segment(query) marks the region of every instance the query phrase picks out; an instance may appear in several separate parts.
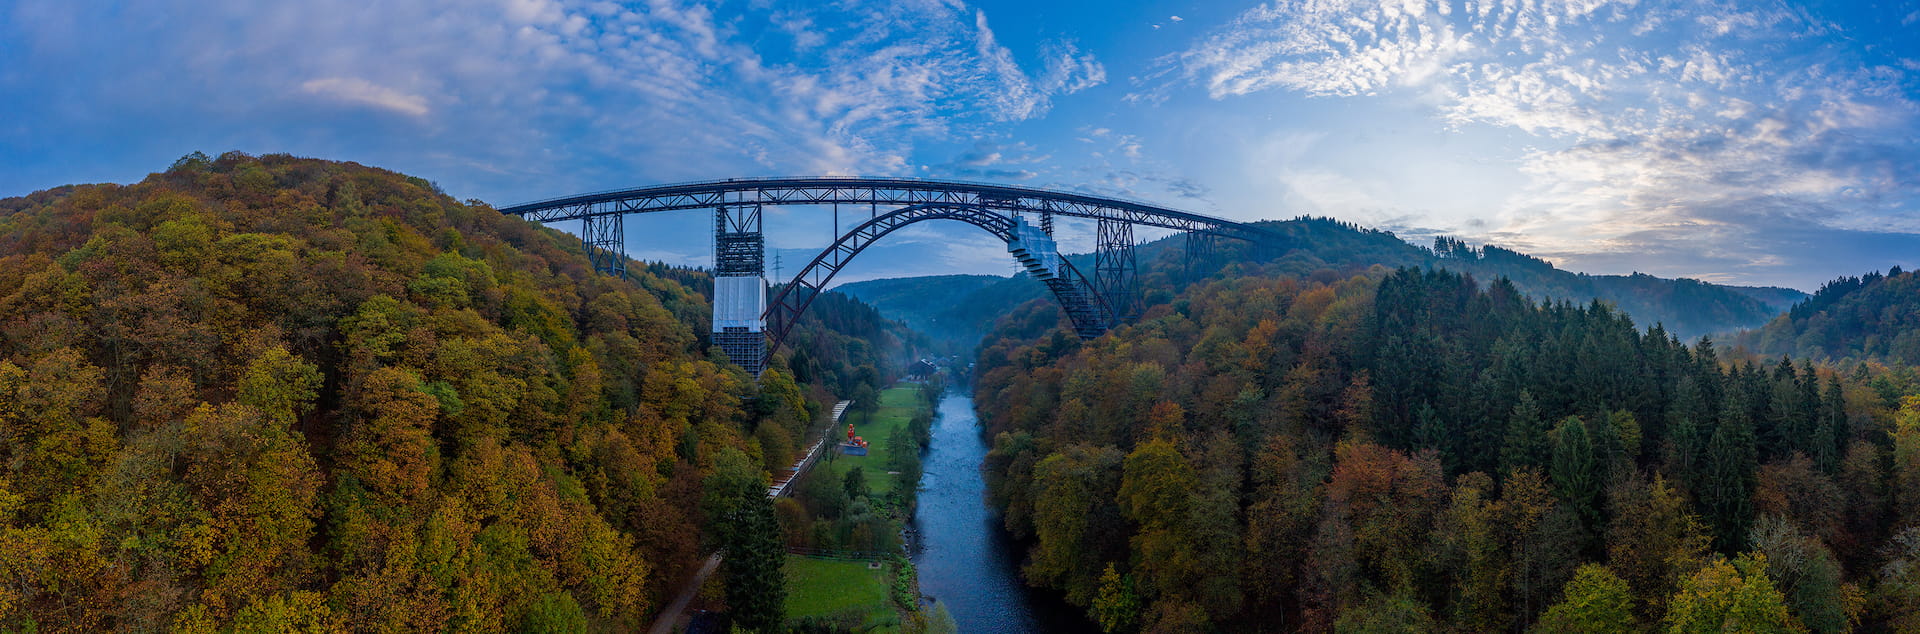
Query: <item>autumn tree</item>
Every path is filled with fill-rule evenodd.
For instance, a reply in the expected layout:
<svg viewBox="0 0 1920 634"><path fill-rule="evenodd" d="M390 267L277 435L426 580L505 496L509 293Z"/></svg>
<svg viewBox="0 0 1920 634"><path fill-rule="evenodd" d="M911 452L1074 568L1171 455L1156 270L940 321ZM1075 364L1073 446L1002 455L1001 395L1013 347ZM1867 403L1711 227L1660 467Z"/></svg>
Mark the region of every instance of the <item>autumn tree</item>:
<svg viewBox="0 0 1920 634"><path fill-rule="evenodd" d="M1805 627L1789 611L1783 596L1767 573L1767 558L1763 555L1743 554L1731 563L1717 555L1681 584L1680 588L1668 601L1668 611L1663 621L1669 633L1742 632L1805 632Z"/></svg>
<svg viewBox="0 0 1920 634"><path fill-rule="evenodd" d="M284 348L276 346L267 350L250 362L243 372L237 392L237 401L252 407L271 421L283 425L290 425L311 410L321 384L321 376L318 368L295 357Z"/></svg>
<svg viewBox="0 0 1920 634"><path fill-rule="evenodd" d="M1350 442L1337 446L1334 470L1327 488L1327 503L1333 507L1332 519L1343 517L1351 529L1355 554L1370 580L1386 588L1411 587L1416 574L1420 545L1434 515L1446 500L1447 490L1437 458L1430 452L1412 456L1376 445Z"/></svg>
<svg viewBox="0 0 1920 634"><path fill-rule="evenodd" d="M1448 505L1436 518L1432 540L1436 547L1433 555L1440 563L1440 567L1453 578L1449 598L1453 613L1451 621L1464 627L1483 630L1503 629L1508 611L1506 605L1512 571L1505 547L1500 505L1493 497L1493 480L1478 472L1472 472L1455 480Z"/></svg>
<svg viewBox="0 0 1920 634"><path fill-rule="evenodd" d="M1140 444L1126 459L1118 498L1125 517L1138 526L1131 540L1132 549L1138 556L1138 574L1152 586L1153 595L1163 600L1191 599L1191 590L1209 572L1203 568L1199 548L1190 531L1195 515L1195 492L1199 490L1199 476L1189 460L1164 436Z"/></svg>
<svg viewBox="0 0 1920 634"><path fill-rule="evenodd" d="M1324 495L1321 471L1324 467L1300 456L1293 437L1275 434L1253 460L1252 471L1254 484L1253 503L1247 512L1245 546L1248 573L1244 578L1251 601L1269 610L1278 610L1297 584L1304 552L1298 548L1273 548L1271 544L1303 544L1311 537L1316 515Z"/></svg>
<svg viewBox="0 0 1920 634"><path fill-rule="evenodd" d="M1552 602L1579 563L1576 552L1588 537L1581 530L1577 516L1557 501L1546 478L1534 469L1520 469L1503 480L1500 522L1505 529L1506 549L1511 555L1512 565L1510 605L1515 609L1517 620L1523 623L1529 622Z"/></svg>
<svg viewBox="0 0 1920 634"><path fill-rule="evenodd" d="M1871 607L1878 618L1884 619L1890 630L1900 632L1914 631L1920 627L1920 527L1909 527L1894 535L1882 549L1885 561L1874 574L1874 588Z"/></svg>
<svg viewBox="0 0 1920 634"><path fill-rule="evenodd" d="M1582 565L1565 587L1563 600L1549 608L1531 631L1546 633L1602 633L1640 630L1634 607L1634 600L1626 581L1615 575L1608 567L1595 564Z"/></svg>
<svg viewBox="0 0 1920 634"><path fill-rule="evenodd" d="M1920 396L1909 396L1902 399L1899 410L1895 413L1892 428L1888 431L1892 441L1893 504L1895 525L1913 525L1920 522Z"/></svg>
<svg viewBox="0 0 1920 634"><path fill-rule="evenodd" d="M1065 591L1069 597L1094 596L1098 581L1094 571L1117 559L1126 542L1120 505L1114 503L1121 488L1124 455L1113 448L1074 446L1050 456L1034 466L1033 523L1036 539L1026 569L1028 576Z"/></svg>
<svg viewBox="0 0 1920 634"><path fill-rule="evenodd" d="M1711 541L1698 517L1692 512L1686 499L1661 476L1655 475L1651 481L1629 480L1617 485L1612 492L1613 518L1608 529L1607 547L1610 572L1615 571L1628 584L1642 615L1657 616L1664 613L1665 601L1708 553Z"/></svg>
<svg viewBox="0 0 1920 634"><path fill-rule="evenodd" d="M1770 575L1775 578L1790 610L1812 631L1827 634L1851 631L1858 623L1864 600L1857 588L1844 584L1840 565L1826 545L1789 521L1776 516L1763 516L1756 522L1751 540L1756 551L1766 558Z"/></svg>
<svg viewBox="0 0 1920 634"><path fill-rule="evenodd" d="M426 391L414 375L402 369L389 367L375 370L361 382L351 399L354 409L360 413L359 421L348 429L341 443L342 465L357 483L386 504L404 508L428 492L432 485L431 478L440 461L439 449L430 432L442 405Z"/></svg>

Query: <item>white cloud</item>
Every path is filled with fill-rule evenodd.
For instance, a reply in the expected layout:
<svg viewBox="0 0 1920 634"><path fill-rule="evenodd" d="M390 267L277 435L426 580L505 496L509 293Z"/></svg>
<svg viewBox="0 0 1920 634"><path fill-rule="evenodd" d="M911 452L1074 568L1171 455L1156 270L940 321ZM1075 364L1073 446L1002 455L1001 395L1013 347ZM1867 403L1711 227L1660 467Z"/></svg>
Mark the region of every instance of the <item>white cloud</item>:
<svg viewBox="0 0 1920 634"><path fill-rule="evenodd" d="M1105 83L1106 73L1104 66L1090 53L1081 51L1071 43L1049 46L1046 67L1037 82L1043 92L1062 95L1071 94Z"/></svg>
<svg viewBox="0 0 1920 634"><path fill-rule="evenodd" d="M984 11L975 11L974 36L977 56L991 80L989 85L994 97L990 114L1001 121L1015 121L1029 119L1043 114L1051 106L1051 97L1057 94L1070 94L1103 83L1105 79L1105 69L1092 54L1083 52L1071 43L1058 43L1047 46L1045 70L1037 78L1031 77L1015 63L1010 50L1000 44L990 27Z"/></svg>
<svg viewBox="0 0 1920 634"><path fill-rule="evenodd" d="M347 77L328 77L310 80L301 84L301 89L306 93L338 101L371 106L413 116L422 116L429 112L426 97L409 94L359 78Z"/></svg>
<svg viewBox="0 0 1920 634"><path fill-rule="evenodd" d="M565 16L562 6L553 0L505 0L502 4L506 16L511 23L523 25L537 25L561 22Z"/></svg>
<svg viewBox="0 0 1920 634"><path fill-rule="evenodd" d="M1837 29L1793 7L1770 2L1716 4L1677 0L1587 0L1569 3L1423 0L1390 3L1302 0L1274 2L1246 11L1185 51L1160 62L1217 100L1264 91L1286 91L1314 98L1393 98L1430 108L1435 120L1459 131L1476 124L1523 133L1535 141L1517 163L1533 185L1512 195L1481 234L1564 259L1637 252L1655 259L1684 251L1697 263L1704 253L1745 270L1786 265L1759 256L1779 243L1740 233L1748 216L1756 232L1783 228L1920 232L1913 205L1920 200L1920 180L1899 167L1919 157L1908 141L1920 127L1913 68L1862 62L1820 42ZM1348 184L1331 175L1298 170L1292 189L1347 206L1365 203L1337 193Z"/></svg>
<svg viewBox="0 0 1920 634"><path fill-rule="evenodd" d="M514 176L469 174L497 188L472 194L526 196L570 188L737 173L895 173L909 170L908 156L918 145L1046 115L1054 100L1105 82L1105 68L1094 55L1065 40L1044 42L1033 58L1018 57L991 32L986 14L955 0L835 4L769 1L717 7L679 0L612 3L599 0L425 0L369 10L346 0L262 4L245 0L134 0L118 8L76 9L60 0L24 0L15 15L47 25L16 25L40 65L87 65L122 85L108 86L90 103L109 104L175 99L168 112L216 110L229 127L269 130L317 101L344 105L335 121L302 121L333 132L322 137L372 136L384 151L358 155L403 169L424 170L421 161L463 172L476 164L507 165ZM398 113L424 120L404 136L375 132L364 118L372 111ZM123 47L103 51L59 26L68 21L133 39ZM327 148L268 146L259 150L329 153Z"/></svg>

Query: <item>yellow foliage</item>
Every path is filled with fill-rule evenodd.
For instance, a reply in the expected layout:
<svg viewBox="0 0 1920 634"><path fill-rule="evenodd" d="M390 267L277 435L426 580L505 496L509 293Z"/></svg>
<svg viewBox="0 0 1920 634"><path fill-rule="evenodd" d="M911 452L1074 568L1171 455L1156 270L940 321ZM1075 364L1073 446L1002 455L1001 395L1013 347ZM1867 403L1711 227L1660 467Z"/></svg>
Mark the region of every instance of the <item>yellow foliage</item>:
<svg viewBox="0 0 1920 634"><path fill-rule="evenodd" d="M1802 633L1807 629L1787 610L1783 596L1766 574L1766 556L1747 553L1732 563L1721 557L1716 557L1687 579L1670 599L1665 622L1669 633L1752 632Z"/></svg>

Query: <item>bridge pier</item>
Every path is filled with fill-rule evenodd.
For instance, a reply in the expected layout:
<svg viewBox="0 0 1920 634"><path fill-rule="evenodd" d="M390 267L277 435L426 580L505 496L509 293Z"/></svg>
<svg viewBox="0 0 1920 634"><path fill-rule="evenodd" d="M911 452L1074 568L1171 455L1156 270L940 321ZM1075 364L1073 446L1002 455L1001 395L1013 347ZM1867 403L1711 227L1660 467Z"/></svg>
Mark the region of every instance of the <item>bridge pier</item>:
<svg viewBox="0 0 1920 634"><path fill-rule="evenodd" d="M757 204L715 207L715 252L712 341L735 363L757 378L765 370L768 352L765 329L766 296L764 240L761 228L761 207Z"/></svg>
<svg viewBox="0 0 1920 634"><path fill-rule="evenodd" d="M626 261L623 222L624 214L589 215L582 217L582 230L581 235L585 252L593 269L598 272L617 277L624 277L626 270Z"/></svg>
<svg viewBox="0 0 1920 634"><path fill-rule="evenodd" d="M1213 234L1196 231L1190 231L1185 234L1184 241L1185 250L1184 264L1185 272L1189 282L1197 281L1210 274L1215 263L1215 238Z"/></svg>
<svg viewBox="0 0 1920 634"><path fill-rule="evenodd" d="M1132 223L1102 218L1098 221L1097 232L1095 278L1099 291L1106 300L1116 321L1133 317L1137 304L1136 297L1137 269L1134 251Z"/></svg>

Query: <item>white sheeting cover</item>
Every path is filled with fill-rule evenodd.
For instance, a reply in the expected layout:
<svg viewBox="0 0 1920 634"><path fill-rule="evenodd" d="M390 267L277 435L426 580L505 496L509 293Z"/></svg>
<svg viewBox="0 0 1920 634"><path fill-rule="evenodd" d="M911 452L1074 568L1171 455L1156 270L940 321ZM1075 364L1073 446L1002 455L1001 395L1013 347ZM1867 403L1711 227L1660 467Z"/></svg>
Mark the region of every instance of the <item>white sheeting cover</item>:
<svg viewBox="0 0 1920 634"><path fill-rule="evenodd" d="M729 327L746 327L751 332L762 332L764 325L763 315L766 307L766 284L760 276L739 276L735 277L719 277L715 281L714 313L712 323L713 332L720 332Z"/></svg>

